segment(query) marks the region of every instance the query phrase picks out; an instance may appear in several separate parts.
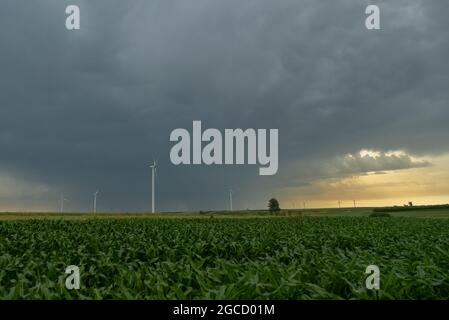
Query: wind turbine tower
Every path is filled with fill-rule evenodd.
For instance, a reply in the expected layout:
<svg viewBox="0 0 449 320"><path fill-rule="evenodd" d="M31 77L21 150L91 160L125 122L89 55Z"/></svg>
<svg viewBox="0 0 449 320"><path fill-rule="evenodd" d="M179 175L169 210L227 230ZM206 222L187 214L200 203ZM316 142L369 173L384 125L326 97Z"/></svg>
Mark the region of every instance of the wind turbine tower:
<svg viewBox="0 0 449 320"><path fill-rule="evenodd" d="M229 190L230 209L230 211L233 211L233 197L232 199L233 191L231 187Z"/></svg>
<svg viewBox="0 0 449 320"><path fill-rule="evenodd" d="M97 198L99 191L98 189L94 194L94 204L93 209L94 213L96 213L97 207Z"/></svg>
<svg viewBox="0 0 449 320"><path fill-rule="evenodd" d="M68 199L64 198L64 194L62 193L61 192L60 205L60 211L61 213L64 212L64 201L68 201L66 200Z"/></svg>
<svg viewBox="0 0 449 320"><path fill-rule="evenodd" d="M153 164L150 165L150 167L152 170L152 213L155 213L155 178L157 171L157 161L153 161Z"/></svg>

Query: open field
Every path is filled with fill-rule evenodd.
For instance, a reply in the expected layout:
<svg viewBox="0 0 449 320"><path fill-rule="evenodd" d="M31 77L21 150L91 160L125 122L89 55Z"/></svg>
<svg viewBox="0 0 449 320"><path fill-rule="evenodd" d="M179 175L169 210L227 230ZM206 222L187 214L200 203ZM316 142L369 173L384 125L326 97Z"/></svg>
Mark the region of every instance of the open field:
<svg viewBox="0 0 449 320"><path fill-rule="evenodd" d="M242 299L449 299L449 219L383 218L368 217L371 210L357 209L359 217L345 217L345 209L324 211L312 210L304 217L272 217L263 212L252 212L250 217L225 213L215 215L211 213L154 215L152 219L144 218L150 215L100 215L90 218L80 214L64 214L65 220L56 214L22 216L20 220L2 213L8 219L0 222L0 299ZM65 268L69 265L78 265L81 271L81 290L68 291L64 286ZM365 268L372 263L381 269L380 292L365 289Z"/></svg>
<svg viewBox="0 0 449 320"><path fill-rule="evenodd" d="M91 213L64 213L26 212L22 213L14 212L0 212L0 220L37 219L65 219L69 220L102 219L145 218L208 218L212 217L217 218L267 218L290 217L340 217L344 216L349 217L366 217L376 211L389 213L393 217L411 217L434 218L449 218L449 207L435 208L430 206L418 207L401 209L388 211L387 208L334 208L312 209L288 209L282 210L280 214L274 215L270 214L267 210L250 210L222 211L173 212L153 213L99 213L95 214Z"/></svg>

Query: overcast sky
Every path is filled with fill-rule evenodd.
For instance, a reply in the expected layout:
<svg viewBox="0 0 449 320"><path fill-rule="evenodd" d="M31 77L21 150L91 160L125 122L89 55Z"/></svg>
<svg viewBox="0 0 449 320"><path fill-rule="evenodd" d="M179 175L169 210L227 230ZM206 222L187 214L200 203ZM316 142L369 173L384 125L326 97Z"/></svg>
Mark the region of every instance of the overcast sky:
<svg viewBox="0 0 449 320"><path fill-rule="evenodd" d="M420 181L419 174L448 173L449 165L446 156L449 151L449 34L449 1L429 1L277 0L139 0L53 1L1 0L0 6L0 210L58 210L61 191L68 200L66 207L69 211L90 210L94 191L100 188L99 211L142 211L151 209L151 172L147 165L153 158L159 159L156 207L160 210L202 210L227 208L227 190L233 186L235 208L263 208L270 196L280 197L283 208L312 198L316 206L328 201L353 199L342 187L329 193L334 183L372 174L405 179L411 187ZM279 172L273 176L258 176L258 166L176 166L170 163L170 132L177 127L191 129L193 120L201 120L204 128L279 128ZM376 180L373 185L356 187L358 200L382 201L393 196ZM381 10L381 30L374 31L365 29L365 6L378 3ZM81 30L68 32L65 27L65 6L78 4L81 11ZM428 183L422 197L449 196L449 185ZM409 187L409 193L420 197L419 190Z"/></svg>

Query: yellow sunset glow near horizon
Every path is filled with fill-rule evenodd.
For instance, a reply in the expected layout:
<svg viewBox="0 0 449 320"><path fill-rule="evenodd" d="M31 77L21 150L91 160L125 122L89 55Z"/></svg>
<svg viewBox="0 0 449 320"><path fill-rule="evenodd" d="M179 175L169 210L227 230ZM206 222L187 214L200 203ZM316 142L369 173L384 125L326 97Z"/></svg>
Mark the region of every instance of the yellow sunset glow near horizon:
<svg viewBox="0 0 449 320"><path fill-rule="evenodd" d="M295 206L301 209L306 203L306 208L316 208L339 207L338 200L342 207L353 207L355 199L357 207L389 206L406 204L410 201L417 205L444 204L449 203L449 154L442 156L425 158L432 164L423 167L358 174L341 178L330 178L313 181L309 186L301 187L295 190L295 195L285 199L287 207ZM367 155L371 157L378 156L373 152L361 152L361 156Z"/></svg>

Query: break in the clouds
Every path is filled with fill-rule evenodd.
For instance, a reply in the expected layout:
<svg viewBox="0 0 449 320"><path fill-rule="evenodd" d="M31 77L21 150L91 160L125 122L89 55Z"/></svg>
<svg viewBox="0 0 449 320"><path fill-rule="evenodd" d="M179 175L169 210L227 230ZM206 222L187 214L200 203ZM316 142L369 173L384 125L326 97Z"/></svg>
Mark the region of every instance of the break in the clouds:
<svg viewBox="0 0 449 320"><path fill-rule="evenodd" d="M417 159L403 151L389 151L361 150L353 154L337 155L329 159L316 159L313 163L307 162L300 164L294 164L288 171L295 171L300 175L300 180L296 180L292 177L291 182L287 187L304 187L309 185L315 181L330 179L344 179L348 177L354 177L373 174L387 174L392 171L420 168L431 167L432 163L428 160L424 159Z"/></svg>
<svg viewBox="0 0 449 320"><path fill-rule="evenodd" d="M5 0L0 4L0 171L10 180L1 180L3 196L29 210L46 205L48 209L57 209L60 193L64 192L70 200L66 210L90 210L94 190L100 189L99 210L149 210L151 202L151 175L147 163L158 158L157 208L161 210L185 210L226 208L228 187L235 189L234 208L264 208L267 197L282 196L283 186L300 186L326 175L328 165L340 157L339 170L349 172L403 169L420 165L409 157L432 158L448 153L449 83L449 26L447 1L339 1L289 0L272 1L202 0L157 0L39 1ZM193 120L201 120L205 126L215 128L279 128L279 172L273 177L259 177L255 166L173 166L169 160L169 133L175 128L189 127ZM368 31L365 27L365 6L378 3L381 10L381 31ZM65 6L75 4L81 8L81 31L65 30ZM357 155L361 149L386 150L404 150L408 156L364 158ZM355 155L354 159L343 158L348 154Z"/></svg>
<svg viewBox="0 0 449 320"><path fill-rule="evenodd" d="M349 154L342 157L338 157L330 164L333 166L335 174L360 174L374 172L382 172L394 170L398 170L415 168L426 167L431 165L430 161L422 160L416 160L404 152L385 152L362 150L361 152L354 154Z"/></svg>

